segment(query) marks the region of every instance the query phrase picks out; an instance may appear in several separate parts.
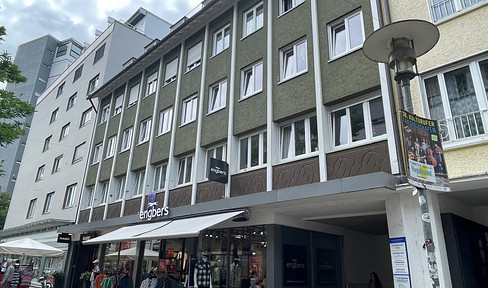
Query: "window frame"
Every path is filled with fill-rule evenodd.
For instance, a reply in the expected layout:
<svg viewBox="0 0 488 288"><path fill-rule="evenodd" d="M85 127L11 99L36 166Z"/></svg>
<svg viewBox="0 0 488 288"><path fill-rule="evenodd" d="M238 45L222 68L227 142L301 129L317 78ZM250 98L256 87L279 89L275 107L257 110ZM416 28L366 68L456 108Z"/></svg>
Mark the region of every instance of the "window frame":
<svg viewBox="0 0 488 288"><path fill-rule="evenodd" d="M89 187L85 187L85 192L87 192L83 194L83 196L86 200L85 208L89 208L93 206L94 198L95 186L87 186Z"/></svg>
<svg viewBox="0 0 488 288"><path fill-rule="evenodd" d="M59 141L61 141L67 138L69 134L70 124L70 122L67 123L67 124L62 127L60 134Z"/></svg>
<svg viewBox="0 0 488 288"><path fill-rule="evenodd" d="M115 176L116 188L116 192L115 201L120 201L124 199L125 193L126 178L126 175L122 175L124 176L116 177Z"/></svg>
<svg viewBox="0 0 488 288"><path fill-rule="evenodd" d="M133 130L133 126L132 126L123 130L122 136L122 140L120 149L120 153L124 152L131 149L132 144Z"/></svg>
<svg viewBox="0 0 488 288"><path fill-rule="evenodd" d="M101 47L97 49L95 53L94 60L93 64L97 63L102 57L103 59L104 53L104 51L106 43L104 43Z"/></svg>
<svg viewBox="0 0 488 288"><path fill-rule="evenodd" d="M158 71L156 71L148 76L146 79L146 90L145 97L147 97L153 94L157 91L158 79Z"/></svg>
<svg viewBox="0 0 488 288"><path fill-rule="evenodd" d="M231 34L230 23L225 24L225 25L218 29L213 33L212 42L213 46L212 47L212 57L217 55L223 52L230 47L230 40ZM220 40L218 40L219 34L222 34L221 42L221 46L220 44ZM228 35L226 35L226 31L228 31Z"/></svg>
<svg viewBox="0 0 488 288"><path fill-rule="evenodd" d="M178 61L179 57L177 57L172 60L168 62L165 66L164 86L165 86L175 81L176 81L178 69ZM174 68L174 73L173 71Z"/></svg>
<svg viewBox="0 0 488 288"><path fill-rule="evenodd" d="M142 169L134 172L134 176L133 197L136 197L144 194L144 183L146 170L144 169Z"/></svg>
<svg viewBox="0 0 488 288"><path fill-rule="evenodd" d="M163 135L171 131L172 127L173 115L173 107L170 107L161 111L160 112L159 122L158 129L158 136Z"/></svg>
<svg viewBox="0 0 488 288"><path fill-rule="evenodd" d="M238 139L238 172L245 172L263 168L267 165L267 131L263 130L258 132L246 135ZM252 165L253 154L252 147L252 138L258 135L258 144L259 148L257 152L258 164L256 165ZM243 154L243 140L246 140L246 144L245 151L246 153L245 166L246 167L242 168Z"/></svg>
<svg viewBox="0 0 488 288"><path fill-rule="evenodd" d="M54 159L51 174L54 174L60 171L61 170L61 166L62 162L61 162L63 158L63 154L61 154Z"/></svg>
<svg viewBox="0 0 488 288"><path fill-rule="evenodd" d="M74 74L73 83L74 83L82 76L83 66L85 65L81 64L81 66L76 69Z"/></svg>
<svg viewBox="0 0 488 288"><path fill-rule="evenodd" d="M58 86L57 95L56 93L56 98L57 98L63 94L65 85L65 82L62 83L62 84Z"/></svg>
<svg viewBox="0 0 488 288"><path fill-rule="evenodd" d="M117 135L115 135L107 139L107 146L105 155L105 159L107 159L112 157L115 155L116 149Z"/></svg>
<svg viewBox="0 0 488 288"><path fill-rule="evenodd" d="M198 94L195 94L195 95L188 97L182 101L181 113L180 126L181 127L190 123L194 122L196 119L198 107ZM190 112L191 113L190 117L186 117L189 115L188 110L189 105L192 108Z"/></svg>
<svg viewBox="0 0 488 288"><path fill-rule="evenodd" d="M202 47L203 43L204 42L200 41L194 45L187 50L187 57L186 72L188 72L196 68L201 65L202 51ZM194 57L195 59L196 60L190 59L191 53L189 53L194 51L198 51L199 52L195 52L196 57Z"/></svg>
<svg viewBox="0 0 488 288"><path fill-rule="evenodd" d="M77 186L77 183L67 186L66 191L65 197L63 203L63 209L66 209L74 207L75 198Z"/></svg>
<svg viewBox="0 0 488 288"><path fill-rule="evenodd" d="M308 42L306 38L302 38L280 49L279 53L280 57L280 83L285 82L301 75L308 72ZM305 44L305 57L306 55L305 64L305 68L299 71L298 72L298 67L303 65L299 65L300 58L297 56L298 52L298 48L301 44ZM289 63L290 63L288 59L293 62L292 70L290 75L286 75L288 68ZM286 56L290 51L294 53L290 58L286 57Z"/></svg>
<svg viewBox="0 0 488 288"><path fill-rule="evenodd" d="M241 88L240 99L238 100L243 100L251 97L262 92L263 90L264 78L263 71L264 65L262 60L260 60L252 64L241 69ZM257 67L259 67L260 65L261 69L261 84L259 89L256 89L256 75ZM248 87L247 83L251 81L247 79L252 79L252 84L253 88L252 92L246 94L246 87ZM251 76L252 77L247 77L247 76L250 72Z"/></svg>
<svg viewBox="0 0 488 288"><path fill-rule="evenodd" d="M105 181L100 183L102 190L101 188L100 195L100 201L99 206L104 205L108 202L109 188L109 181Z"/></svg>
<svg viewBox="0 0 488 288"><path fill-rule="evenodd" d="M102 149L103 145L102 141L101 143L98 144L94 146L92 157L91 164L92 165L96 164L100 162L101 156L103 153Z"/></svg>
<svg viewBox="0 0 488 288"><path fill-rule="evenodd" d="M37 203L37 198L31 200L30 201L26 217L26 219L30 219L34 217L35 210Z"/></svg>
<svg viewBox="0 0 488 288"><path fill-rule="evenodd" d="M43 210L42 214L49 214L51 211L53 204L54 200L54 196L55 192L51 192L46 195L46 196L43 208Z"/></svg>
<svg viewBox="0 0 488 288"><path fill-rule="evenodd" d="M226 107L227 97L228 83L227 78L225 78L214 84L210 86L209 92L208 111L207 115L210 114L214 113L225 108Z"/></svg>
<svg viewBox="0 0 488 288"><path fill-rule="evenodd" d="M280 0L279 5L280 3L279 10L279 16L281 16L291 11L299 6L304 3L305 3L305 0ZM284 2L286 1L289 1L291 5L287 10L285 10L286 6Z"/></svg>
<svg viewBox="0 0 488 288"><path fill-rule="evenodd" d="M154 171L153 191L163 191L166 189L167 181L167 175L168 171L167 167L168 163L164 163L155 166Z"/></svg>
<svg viewBox="0 0 488 288"><path fill-rule="evenodd" d="M89 95L97 89L100 83L100 74L97 74L96 76L89 81L87 92L87 95Z"/></svg>
<svg viewBox="0 0 488 288"><path fill-rule="evenodd" d="M81 128L87 125L91 122L91 116L93 109L90 107L89 109L85 110L82 114L80 122L80 128Z"/></svg>
<svg viewBox="0 0 488 288"><path fill-rule="evenodd" d="M86 142L83 142L75 147L72 160L72 164L74 164L83 160L84 156L84 152L83 151L79 151L79 149L85 149ZM75 158L76 157L78 158Z"/></svg>
<svg viewBox="0 0 488 288"><path fill-rule="evenodd" d="M103 123L107 122L110 114L110 103L104 105L101 110L100 117L99 125L103 124Z"/></svg>
<svg viewBox="0 0 488 288"><path fill-rule="evenodd" d="M128 99L127 108L131 107L137 103L138 101L139 96L140 92L140 83L137 83L131 87L129 91L129 95ZM135 99L134 101L133 93L137 93L135 95ZM137 90L135 90L133 89L137 87Z"/></svg>
<svg viewBox="0 0 488 288"><path fill-rule="evenodd" d="M114 108L112 116L113 117L121 113L123 108L123 98L124 94L123 93L115 97L114 98Z"/></svg>
<svg viewBox="0 0 488 288"><path fill-rule="evenodd" d="M337 59L361 49L362 49L365 39L365 35L364 20L362 10L356 10L334 21L327 25L328 37L329 53L329 57L330 61ZM351 48L351 37L349 20L357 16L359 16L361 27L361 34L362 40L360 44ZM337 54L335 52L337 40L335 30L340 27L344 27L345 39L345 51Z"/></svg>
<svg viewBox="0 0 488 288"><path fill-rule="evenodd" d="M242 33L242 38L245 38L251 35L264 27L264 7L263 0L255 5L251 8L247 10L242 13L243 26ZM247 25L249 22L247 16L252 13L252 31L248 31L248 25ZM257 16L258 8L261 8L262 12L260 17L262 18L261 21L261 26L259 26L259 22L257 20Z"/></svg>
<svg viewBox="0 0 488 288"><path fill-rule="evenodd" d="M152 118L150 117L141 121L139 125L138 137L138 141L137 145L139 145L149 141L151 135L152 123Z"/></svg>
<svg viewBox="0 0 488 288"><path fill-rule="evenodd" d="M36 182L38 182L42 180L44 175L45 168L45 164L44 164L40 166L39 166L37 170L35 181Z"/></svg>
<svg viewBox="0 0 488 288"><path fill-rule="evenodd" d="M177 187L186 186L192 183L193 177L192 168L194 163L193 159L194 155L190 153L190 155L183 156L178 159L177 182ZM188 160L190 160L190 164L188 164ZM182 166L183 163L183 170L181 170ZM189 174L189 179L187 179L188 177L188 172ZM189 167L187 166L190 165ZM188 171L189 168L189 173Z"/></svg>
<svg viewBox="0 0 488 288"><path fill-rule="evenodd" d="M443 22L477 8L477 7L482 6L488 3L487 1L483 0L478 1L478 3L470 4L472 5L463 7L464 5L464 1L458 0L446 1L442 1L445 3L435 3L434 4L432 0L429 0L428 2L430 18L433 23L439 23ZM446 15L439 18L436 17L436 14L434 6L445 4L446 2L450 2L453 4L452 11L451 13Z"/></svg>
<svg viewBox="0 0 488 288"><path fill-rule="evenodd" d="M50 124L54 123L57 119L59 112L59 107L57 108L51 113L50 121L49 125Z"/></svg>
<svg viewBox="0 0 488 288"><path fill-rule="evenodd" d="M45 152L49 150L51 144L52 136L51 134L50 136L49 136L45 139L42 152Z"/></svg>
<svg viewBox="0 0 488 288"><path fill-rule="evenodd" d="M76 103L77 95L77 93L74 93L73 95L69 97L67 104L67 105L66 111L68 111L72 108L73 108Z"/></svg>
<svg viewBox="0 0 488 288"><path fill-rule="evenodd" d="M312 118L315 118L315 129L317 129L317 117L314 113L295 118L282 123L280 123L279 132L279 162L282 163L315 156L319 154L318 147L318 131L315 131L317 139L315 150L316 151L312 151ZM297 123L302 122L303 120L304 138L304 153L296 155L296 146L297 142L296 137L296 129ZM285 135L289 135L288 150L287 157L283 157L284 149L284 139ZM288 126L290 129L290 134L285 134L284 131Z"/></svg>

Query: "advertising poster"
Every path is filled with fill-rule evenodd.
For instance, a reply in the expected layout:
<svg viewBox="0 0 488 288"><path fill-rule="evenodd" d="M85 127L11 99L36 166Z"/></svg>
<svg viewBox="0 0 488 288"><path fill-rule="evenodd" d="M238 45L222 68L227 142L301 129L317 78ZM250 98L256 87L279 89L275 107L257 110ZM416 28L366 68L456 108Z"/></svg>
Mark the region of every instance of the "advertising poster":
<svg viewBox="0 0 488 288"><path fill-rule="evenodd" d="M401 111L401 122L404 145L404 155L406 166L408 180L410 184L417 187L440 191L450 191L447 173L438 125L437 121L420 117L409 113L405 111Z"/></svg>
<svg viewBox="0 0 488 288"><path fill-rule="evenodd" d="M406 237L398 237L396 238L390 238L389 242L390 244L390 249L392 265L392 269L395 288L410 288L410 278L407 249L406 242Z"/></svg>
<svg viewBox="0 0 488 288"><path fill-rule="evenodd" d="M316 257L317 279L317 287L338 287L337 279L336 258L336 251L331 249L316 248Z"/></svg>
<svg viewBox="0 0 488 288"><path fill-rule="evenodd" d="M291 245L286 244L283 246L284 266L283 274L284 278L284 286L308 286L308 278L307 255L307 249L305 246Z"/></svg>

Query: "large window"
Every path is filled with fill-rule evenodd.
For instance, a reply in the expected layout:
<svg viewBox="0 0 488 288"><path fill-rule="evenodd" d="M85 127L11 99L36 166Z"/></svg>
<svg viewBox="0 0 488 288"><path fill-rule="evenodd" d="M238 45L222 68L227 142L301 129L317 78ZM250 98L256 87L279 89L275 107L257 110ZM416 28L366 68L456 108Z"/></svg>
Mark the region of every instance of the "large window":
<svg viewBox="0 0 488 288"><path fill-rule="evenodd" d="M261 2L257 4L257 5L243 13L243 37L245 37L253 33L259 29L263 27L263 17L264 11L263 6L263 2Z"/></svg>
<svg viewBox="0 0 488 288"><path fill-rule="evenodd" d="M125 175L120 177L116 177L115 179L116 187L116 196L115 200L119 200L123 199L124 195L126 179Z"/></svg>
<svg viewBox="0 0 488 288"><path fill-rule="evenodd" d="M211 87L209 93L209 100L208 113L211 113L221 109L225 107L226 103L227 87L227 79L224 80L212 86Z"/></svg>
<svg viewBox="0 0 488 288"><path fill-rule="evenodd" d="M148 96L156 92L157 86L157 78L158 74L159 73L155 72L154 73L147 77L146 92L145 96L147 97Z"/></svg>
<svg viewBox="0 0 488 288"><path fill-rule="evenodd" d="M68 47L68 43L62 43L64 44L60 44L57 49L56 56L56 57L60 57L66 55Z"/></svg>
<svg viewBox="0 0 488 288"><path fill-rule="evenodd" d="M304 39L299 41L280 50L280 54L281 80L286 80L302 73L306 72L308 68L307 57L307 41Z"/></svg>
<svg viewBox="0 0 488 288"><path fill-rule="evenodd" d="M75 93L75 94L71 96L68 100L68 102L66 110L67 111L69 110L75 105L77 97L77 93Z"/></svg>
<svg viewBox="0 0 488 288"><path fill-rule="evenodd" d="M167 164L164 164L156 166L155 171L154 178L153 191L159 191L165 189L166 185L166 178L167 168Z"/></svg>
<svg viewBox="0 0 488 288"><path fill-rule="evenodd" d="M182 104L181 122L181 126L189 123L195 120L196 119L197 109L197 96L195 95L184 100Z"/></svg>
<svg viewBox="0 0 488 288"><path fill-rule="evenodd" d="M57 157L54 160L52 170L52 174L59 172L60 170L63 157L63 155L61 155Z"/></svg>
<svg viewBox="0 0 488 288"><path fill-rule="evenodd" d="M99 124L105 123L108 119L110 112L110 104L104 105L101 111L100 120Z"/></svg>
<svg viewBox="0 0 488 288"><path fill-rule="evenodd" d="M208 178L210 167L210 158L218 159L219 160L226 161L226 145L224 144L225 145L220 145L213 147L207 149L206 154L206 177Z"/></svg>
<svg viewBox="0 0 488 288"><path fill-rule="evenodd" d="M102 154L102 143L98 143L94 148L92 158L92 164L95 164L99 162Z"/></svg>
<svg viewBox="0 0 488 288"><path fill-rule="evenodd" d="M381 97L372 99L343 108L334 110L331 114L331 120L333 124L334 146L337 147L344 145L363 144L386 134L385 119Z"/></svg>
<svg viewBox="0 0 488 288"><path fill-rule="evenodd" d="M216 55L220 53L229 47L230 39L230 24L228 24L215 32L214 31L213 38L213 55Z"/></svg>
<svg viewBox="0 0 488 288"><path fill-rule="evenodd" d="M130 89L128 101L128 106L126 107L130 107L136 103L138 99L139 93L140 84L133 85Z"/></svg>
<svg viewBox="0 0 488 288"><path fill-rule="evenodd" d="M74 153L73 156L72 163L74 163L78 162L82 160L85 152L86 146L86 142L83 143L75 147Z"/></svg>
<svg viewBox="0 0 488 288"><path fill-rule="evenodd" d="M105 158L109 158L113 156L115 154L116 148L116 141L117 137L116 135L109 138L107 143L106 156Z"/></svg>
<svg viewBox="0 0 488 288"><path fill-rule="evenodd" d="M133 195L135 196L144 193L144 186L145 170L143 170L135 172L134 189L133 188L134 193Z"/></svg>
<svg viewBox="0 0 488 288"><path fill-rule="evenodd" d="M73 185L68 186L66 190L65 199L63 206L64 209L69 208L74 206L76 192L77 184L73 184Z"/></svg>
<svg viewBox="0 0 488 288"><path fill-rule="evenodd" d="M149 140L151 131L152 120L150 119L144 119L140 124L139 133L138 144L144 143L145 142Z"/></svg>
<svg viewBox="0 0 488 288"><path fill-rule="evenodd" d="M486 134L486 128L488 124L488 112L486 108L488 104L488 59L480 61L473 61L453 70L445 71L425 77L423 82L431 119L432 118L439 121L440 130L441 136L444 141L457 141L463 139L467 140L475 136Z"/></svg>
<svg viewBox="0 0 488 288"><path fill-rule="evenodd" d="M31 200L29 205L27 214L26 219L32 218L34 216L35 208L36 208L37 198Z"/></svg>
<svg viewBox="0 0 488 288"><path fill-rule="evenodd" d="M241 73L241 78L242 82L241 89L241 94L240 99L244 99L262 91L263 87L263 63L264 62L260 61L252 65L243 69Z"/></svg>
<svg viewBox="0 0 488 288"><path fill-rule="evenodd" d="M171 107L169 108L164 110L160 112L160 118L158 130L158 135L161 135L166 133L170 131L171 129L173 115L173 108Z"/></svg>
<svg viewBox="0 0 488 288"><path fill-rule="evenodd" d="M123 94L119 95L115 98L114 108L113 115L114 116L120 114L122 110L123 100Z"/></svg>
<svg viewBox="0 0 488 288"><path fill-rule="evenodd" d="M282 125L280 129L280 151L281 159L291 159L300 156L310 154L318 150L318 143L317 120L315 116L312 116Z"/></svg>
<svg viewBox="0 0 488 288"><path fill-rule="evenodd" d="M80 128L85 126L90 123L91 120L92 108L89 108L89 109L83 112L82 115L80 123Z"/></svg>
<svg viewBox="0 0 488 288"><path fill-rule="evenodd" d="M462 11L466 10L470 7L477 5L480 3L486 2L486 0L429 0L430 4L430 11L434 22L435 22L450 15L458 13L462 13Z"/></svg>
<svg viewBox="0 0 488 288"><path fill-rule="evenodd" d="M305 2L305 0L280 0L280 14L281 14L285 13L294 8L300 4Z"/></svg>
<svg viewBox="0 0 488 288"><path fill-rule="evenodd" d="M88 94L92 93L99 85L99 75L96 76L92 79L90 80L87 93Z"/></svg>
<svg viewBox="0 0 488 288"><path fill-rule="evenodd" d="M259 133L250 135L239 139L239 169L244 171L248 169L253 168L261 167L266 164L267 160L267 132L261 132Z"/></svg>
<svg viewBox="0 0 488 288"><path fill-rule="evenodd" d="M358 49L362 46L365 37L364 32L362 15L362 11L357 11L339 20L334 22L328 26L329 38L329 48L330 60Z"/></svg>
<svg viewBox="0 0 488 288"><path fill-rule="evenodd" d="M179 159L178 178L178 185L186 184L191 182L192 170L192 163L193 157L191 154L190 156L186 156Z"/></svg>
<svg viewBox="0 0 488 288"><path fill-rule="evenodd" d="M67 137L69 133L70 123L66 124L66 125L62 127L60 135L59 140L60 141L66 138L67 138Z"/></svg>
<svg viewBox="0 0 488 288"><path fill-rule="evenodd" d="M101 197L100 204L104 204L107 203L109 188L109 183L110 182L106 181L102 183L101 184L102 188L101 193Z"/></svg>
<svg viewBox="0 0 488 288"><path fill-rule="evenodd" d="M121 147L120 151L122 152L127 150L130 149L132 140L133 128L134 127L129 127L131 128L128 128L123 131Z"/></svg>
<svg viewBox="0 0 488 288"><path fill-rule="evenodd" d="M47 193L45 200L43 210L43 214L47 214L51 212L53 204L54 198L54 193L56 192L52 192L48 194Z"/></svg>
<svg viewBox="0 0 488 288"><path fill-rule="evenodd" d="M39 167L38 168L36 176L36 180L35 180L36 182L42 180L44 175L45 165L43 165Z"/></svg>
<svg viewBox="0 0 488 288"><path fill-rule="evenodd" d="M176 80L177 71L178 57L167 64L166 65L164 83L165 85L170 83Z"/></svg>
<svg viewBox="0 0 488 288"><path fill-rule="evenodd" d="M188 50L187 56L187 60L186 71L189 71L197 67L201 64L201 56L202 42L199 42Z"/></svg>

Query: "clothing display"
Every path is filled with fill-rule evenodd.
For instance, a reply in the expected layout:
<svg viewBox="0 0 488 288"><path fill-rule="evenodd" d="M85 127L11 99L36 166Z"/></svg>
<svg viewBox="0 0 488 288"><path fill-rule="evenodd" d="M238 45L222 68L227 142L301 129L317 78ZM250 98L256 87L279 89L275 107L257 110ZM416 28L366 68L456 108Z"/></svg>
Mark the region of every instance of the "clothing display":
<svg viewBox="0 0 488 288"><path fill-rule="evenodd" d="M20 273L20 287L30 287L32 280L34 276L34 272L31 270L26 270L28 269L24 270Z"/></svg>
<svg viewBox="0 0 488 288"><path fill-rule="evenodd" d="M10 287L13 288L17 288L20 283L20 272L16 271L14 271L13 274L12 279L10 283Z"/></svg>
<svg viewBox="0 0 488 288"><path fill-rule="evenodd" d="M201 260L195 265L195 278L194 280L199 288L205 288L210 287L211 283L211 269L209 261Z"/></svg>
<svg viewBox="0 0 488 288"><path fill-rule="evenodd" d="M237 262L235 261L231 264L230 271L229 287L232 288L241 288L241 276L242 272L241 265Z"/></svg>

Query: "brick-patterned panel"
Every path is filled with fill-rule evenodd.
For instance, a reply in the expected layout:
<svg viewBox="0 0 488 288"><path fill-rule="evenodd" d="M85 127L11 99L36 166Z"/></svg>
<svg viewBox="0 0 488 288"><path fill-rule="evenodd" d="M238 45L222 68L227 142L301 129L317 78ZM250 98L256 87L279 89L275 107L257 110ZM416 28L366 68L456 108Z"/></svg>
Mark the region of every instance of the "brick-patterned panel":
<svg viewBox="0 0 488 288"><path fill-rule="evenodd" d="M101 206L101 207L94 208L93 211L92 218L91 222L94 222L103 220L103 218L105 206Z"/></svg>
<svg viewBox="0 0 488 288"><path fill-rule="evenodd" d="M279 189L314 183L318 182L320 181L319 170L318 157L314 157L298 161L291 162L273 167L273 189Z"/></svg>
<svg viewBox="0 0 488 288"><path fill-rule="evenodd" d="M264 192L266 191L266 169L255 170L250 172L242 173L231 176L231 192L230 190L231 197L236 197L255 193Z"/></svg>
<svg viewBox="0 0 488 288"><path fill-rule="evenodd" d="M138 214L140 210L140 204L141 198L137 197L139 198L129 199L131 200L126 200L123 215L126 216L132 215L134 214Z"/></svg>
<svg viewBox="0 0 488 288"><path fill-rule="evenodd" d="M221 199L225 196L225 185L222 183L220 183L212 181L202 183L198 184L197 190L196 203L200 203L212 201L216 200Z"/></svg>
<svg viewBox="0 0 488 288"><path fill-rule="evenodd" d="M79 224L86 223L88 223L90 213L90 209L88 209L86 210L80 211L80 213L78 221Z"/></svg>
<svg viewBox="0 0 488 288"><path fill-rule="evenodd" d="M172 190L169 193L169 201L168 205L170 209L172 208L189 205L191 204L191 193L192 185Z"/></svg>
<svg viewBox="0 0 488 288"><path fill-rule="evenodd" d="M118 203L113 203L108 205L107 219L115 218L120 217L120 213L122 205L122 202L116 202Z"/></svg>

